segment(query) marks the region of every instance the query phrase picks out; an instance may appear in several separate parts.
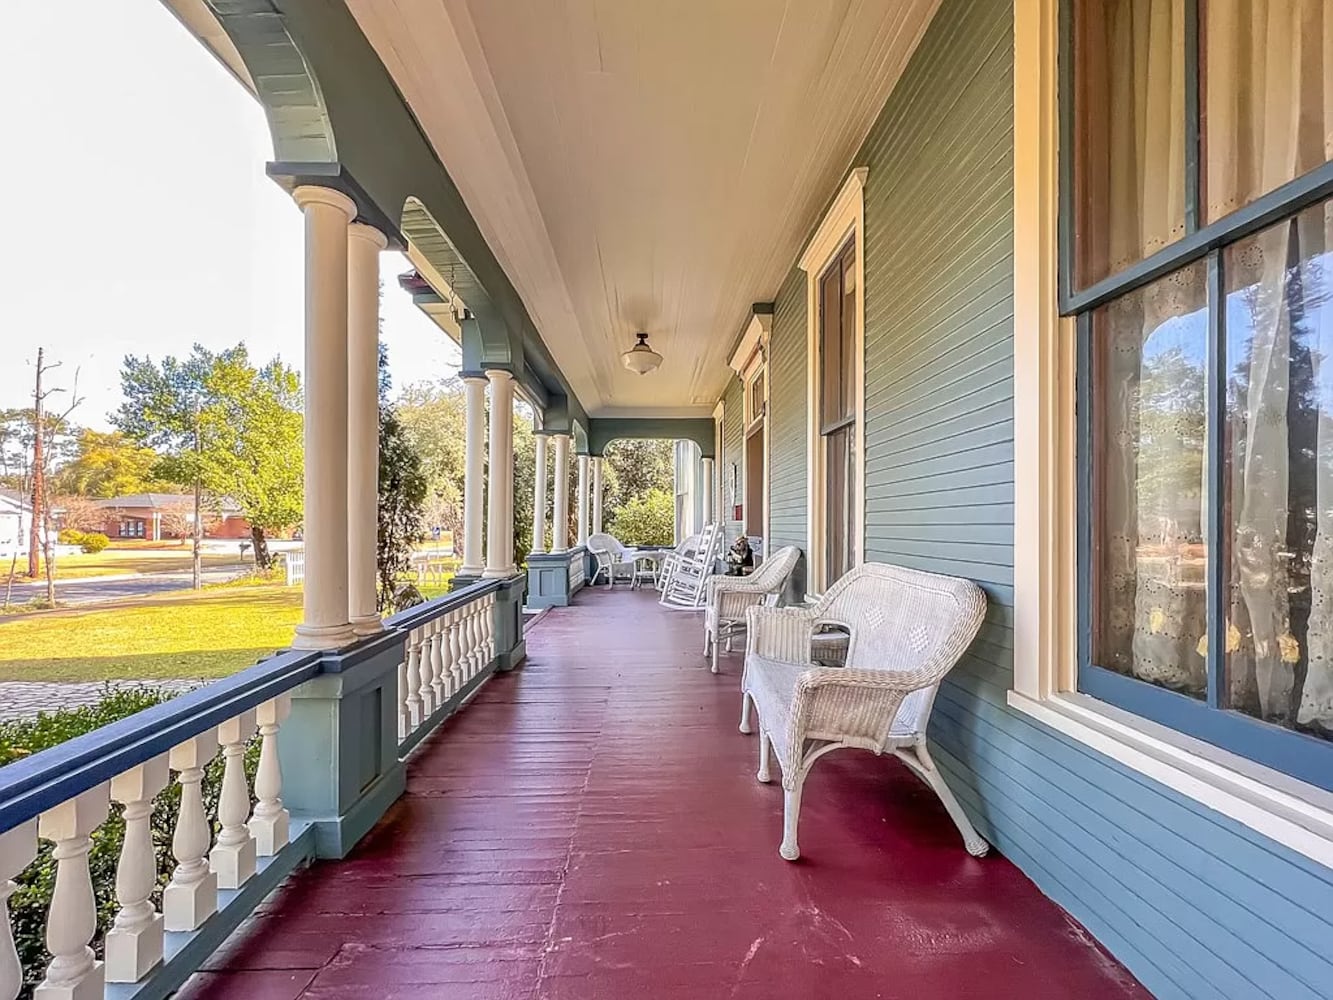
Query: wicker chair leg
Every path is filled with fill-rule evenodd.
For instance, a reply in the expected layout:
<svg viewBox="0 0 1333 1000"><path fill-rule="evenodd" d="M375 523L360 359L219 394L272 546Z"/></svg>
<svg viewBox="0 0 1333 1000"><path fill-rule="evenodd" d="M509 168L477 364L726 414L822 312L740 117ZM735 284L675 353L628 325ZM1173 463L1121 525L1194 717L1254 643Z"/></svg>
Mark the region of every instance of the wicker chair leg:
<svg viewBox="0 0 1333 1000"><path fill-rule="evenodd" d="M780 857L788 861L796 861L800 856L797 838L803 784L805 777L805 770L797 770L789 788L784 781L784 804L783 837L779 850Z"/></svg>
<svg viewBox="0 0 1333 1000"><path fill-rule="evenodd" d="M738 732L749 735L752 731L750 720L750 715L753 702L751 697L748 692L743 692L742 709Z"/></svg>
<svg viewBox="0 0 1333 1000"><path fill-rule="evenodd" d="M718 661L719 653L717 640L714 638L711 648L711 671L714 675L719 673L719 665Z"/></svg>
<svg viewBox="0 0 1333 1000"><path fill-rule="evenodd" d="M756 777L760 783L769 783L771 779L770 765L771 759L771 753L770 740L768 735L761 724L759 734L759 766Z"/></svg>
<svg viewBox="0 0 1333 1000"><path fill-rule="evenodd" d="M936 767L924 744L915 748L915 754L918 764L913 765L910 754L905 754L904 758L912 768L929 786L937 795L962 836L968 853L976 857L981 857L987 854L990 846L986 840L979 835L947 784L943 776Z"/></svg>

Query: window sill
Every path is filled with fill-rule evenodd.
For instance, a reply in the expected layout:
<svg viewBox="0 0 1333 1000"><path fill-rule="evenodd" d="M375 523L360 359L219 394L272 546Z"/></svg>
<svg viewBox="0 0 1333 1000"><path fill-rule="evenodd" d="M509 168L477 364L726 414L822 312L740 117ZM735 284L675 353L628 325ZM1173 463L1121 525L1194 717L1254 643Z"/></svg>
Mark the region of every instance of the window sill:
<svg viewBox="0 0 1333 1000"><path fill-rule="evenodd" d="M1333 868L1333 794L1082 694L1061 693L1040 701L1010 690L1007 701L1011 707L1138 772L1327 867Z"/></svg>

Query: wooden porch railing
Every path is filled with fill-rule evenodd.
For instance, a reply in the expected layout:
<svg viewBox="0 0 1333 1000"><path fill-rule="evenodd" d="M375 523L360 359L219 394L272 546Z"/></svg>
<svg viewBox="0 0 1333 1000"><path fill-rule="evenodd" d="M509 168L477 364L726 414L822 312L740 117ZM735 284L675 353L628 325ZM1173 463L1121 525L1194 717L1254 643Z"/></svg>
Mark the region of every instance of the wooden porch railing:
<svg viewBox="0 0 1333 1000"><path fill-rule="evenodd" d="M353 842L402 791L401 762L371 783L388 791L348 804L339 797L338 788L365 789L363 753L334 754L335 771L355 771L351 783L334 773L335 790L291 791L297 798L286 804L279 745L289 720L299 726L282 751L290 762L314 734L335 741L366 727L366 705L380 705L379 697L363 699L340 728L322 731L310 722L329 717L328 705L380 687L398 693L396 719L386 714L384 739L403 755L464 702L512 651L497 649L497 638L512 630L497 627L498 598L515 581L486 581L386 619L386 634L342 653L284 652L234 675L0 769L0 1000L14 1000L25 986L7 904L18 879L37 856L39 838L53 842L54 886L43 932L51 959L34 995L45 1000L160 998L175 991L289 872L323 852L320 824L339 826L345 814L355 813ZM120 807L125 830L115 878L116 916L97 950L97 911L89 857L96 831L111 817L112 803ZM179 786L180 807L173 834L171 870L159 913L152 902L159 875L150 827L157 797L172 780ZM210 815L201 792L204 769L220 752L224 763L219 802ZM245 754L252 739L259 740L258 764L252 789L245 774ZM319 709L290 716L303 700ZM334 806L301 809L304 800Z"/></svg>

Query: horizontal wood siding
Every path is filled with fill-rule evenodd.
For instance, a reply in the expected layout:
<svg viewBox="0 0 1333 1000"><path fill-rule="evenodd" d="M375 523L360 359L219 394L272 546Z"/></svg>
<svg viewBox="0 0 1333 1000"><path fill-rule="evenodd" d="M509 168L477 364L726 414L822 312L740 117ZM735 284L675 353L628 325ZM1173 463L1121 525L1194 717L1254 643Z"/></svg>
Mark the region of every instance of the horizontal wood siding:
<svg viewBox="0 0 1333 1000"><path fill-rule="evenodd" d="M788 545L795 545L804 550L808 540L807 515L807 335L806 282L804 272L794 267L776 297L769 353L770 467L769 525L770 529L769 551Z"/></svg>
<svg viewBox="0 0 1333 1000"><path fill-rule="evenodd" d="M1081 922L1161 998L1312 998L1333 996L1333 873L1007 708L1013 675L1012 27L1008 3L945 1L855 162L869 166L866 197L866 558L973 578L985 589L991 606L979 638L940 692L931 732L938 760L979 829ZM786 538L804 541L804 452L791 456L787 435L804 443L803 419L785 409L786 387L775 410L783 464L773 482L787 484L773 510ZM774 325L774 366L789 383L803 383L787 353L796 341ZM1053 992L1059 994L1059 969L1051 969Z"/></svg>

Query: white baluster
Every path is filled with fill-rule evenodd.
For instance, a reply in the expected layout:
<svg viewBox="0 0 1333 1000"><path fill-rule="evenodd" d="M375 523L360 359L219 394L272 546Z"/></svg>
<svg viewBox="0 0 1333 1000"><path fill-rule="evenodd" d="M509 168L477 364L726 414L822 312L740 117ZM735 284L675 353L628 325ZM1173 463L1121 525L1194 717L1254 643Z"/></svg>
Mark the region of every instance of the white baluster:
<svg viewBox="0 0 1333 1000"><path fill-rule="evenodd" d="M104 993L103 964L97 961L89 944L96 931L96 907L88 860L91 843L90 835L107 817L109 809L108 786L103 783L41 814L38 827L40 836L55 842L53 857L57 863L55 885L47 917L46 940L48 950L53 956L43 981L34 991L34 1000L101 1000Z"/></svg>
<svg viewBox="0 0 1333 1000"><path fill-rule="evenodd" d="M8 910L8 900L17 887L13 880L35 859L37 844L37 820L30 820L0 834L0 1000L15 1000L22 988L23 978Z"/></svg>
<svg viewBox="0 0 1333 1000"><path fill-rule="evenodd" d="M193 931L217 910L217 878L209 867L208 856L211 840L211 825L205 813L201 785L204 767L218 751L217 730L208 730L177 745L168 753L171 770L177 771L181 795L179 811L171 848L177 864L163 895L164 926L167 931Z"/></svg>
<svg viewBox="0 0 1333 1000"><path fill-rule="evenodd" d="M410 712L408 704L408 668L407 663L408 653L406 642L403 649L403 656L398 665L397 695L398 709L398 735L400 740L406 737L410 731Z"/></svg>
<svg viewBox="0 0 1333 1000"><path fill-rule="evenodd" d="M434 709L438 710L445 702L448 696L447 683L448 677L445 665L445 646L447 639L443 615L432 622L431 666Z"/></svg>
<svg viewBox="0 0 1333 1000"><path fill-rule="evenodd" d="M449 616L449 637L451 670L453 681L453 689L455 693L460 691L465 682L464 672L466 664L462 639L464 610L455 609Z"/></svg>
<svg viewBox="0 0 1333 1000"><path fill-rule="evenodd" d="M428 621L419 626L420 647L418 658L419 684L419 693L422 703L422 719L430 718L436 707L433 685L431 647L432 649L434 621Z"/></svg>
<svg viewBox="0 0 1333 1000"><path fill-rule="evenodd" d="M441 628L441 673L444 685L444 692L446 700L454 695L458 691L454 669L455 661L452 640L452 611L442 616L440 624Z"/></svg>
<svg viewBox="0 0 1333 1000"><path fill-rule="evenodd" d="M252 806L243 762L247 745L257 728L257 711L252 709L218 726L217 737L222 746L224 770L218 808L218 820L221 828L209 859L210 868L217 877L217 886L222 889L237 889L256 872L257 864L257 845L246 824Z"/></svg>
<svg viewBox="0 0 1333 1000"><path fill-rule="evenodd" d="M421 628L417 627L409 631L407 643L407 699L410 727L413 732L420 726L425 716L421 690L420 662L421 658Z"/></svg>
<svg viewBox="0 0 1333 1000"><path fill-rule="evenodd" d="M277 743L280 726L290 715L292 703L290 694L284 694L258 706L256 716L261 746L255 781L256 802L253 813L247 825L250 835L254 838L258 857L272 857L289 843L289 814L282 802L282 776Z"/></svg>
<svg viewBox="0 0 1333 1000"><path fill-rule="evenodd" d="M105 939L105 969L107 982L137 983L163 960L163 917L155 911L151 898L157 879L156 857L152 840L151 820L154 797L165 788L170 777L167 755L161 755L112 779L110 786L110 798L123 806L125 830L116 876L116 895L120 908Z"/></svg>
<svg viewBox="0 0 1333 1000"><path fill-rule="evenodd" d="M496 654L495 609L498 601L493 593L488 599L483 616L483 625L485 632L485 651L482 663L487 666L494 660Z"/></svg>
<svg viewBox="0 0 1333 1000"><path fill-rule="evenodd" d="M463 642L465 662L464 673L465 680L469 681L475 676L476 666L476 604L472 603L466 608L463 626Z"/></svg>

